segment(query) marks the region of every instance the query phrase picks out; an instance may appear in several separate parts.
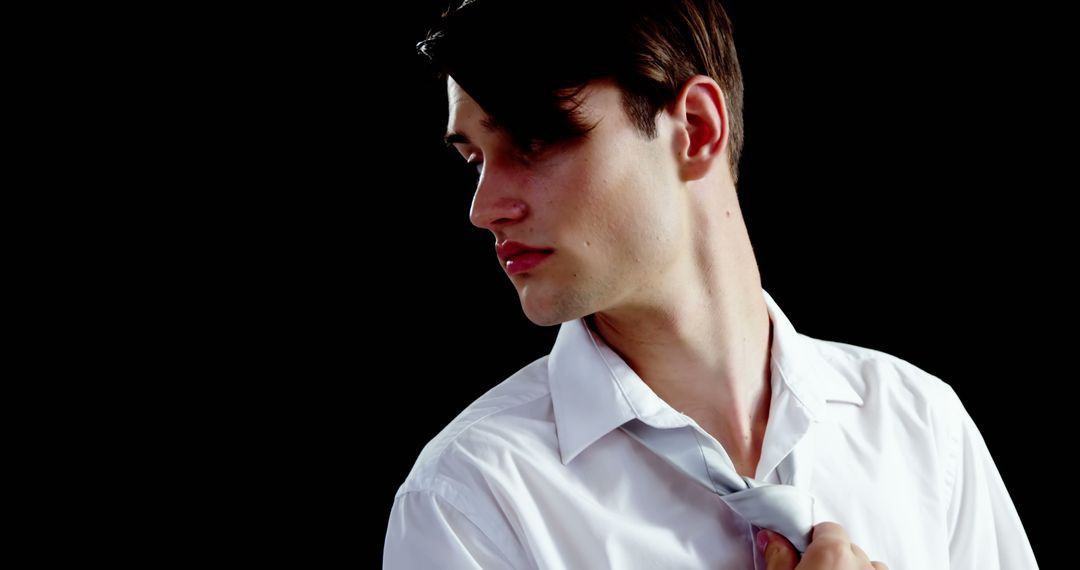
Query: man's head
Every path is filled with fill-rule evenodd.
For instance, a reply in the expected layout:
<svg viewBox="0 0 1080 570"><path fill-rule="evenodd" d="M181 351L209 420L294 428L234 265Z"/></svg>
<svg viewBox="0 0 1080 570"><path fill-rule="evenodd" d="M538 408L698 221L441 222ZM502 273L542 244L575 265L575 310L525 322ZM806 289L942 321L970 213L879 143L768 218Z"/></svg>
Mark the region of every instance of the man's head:
<svg viewBox="0 0 1080 570"><path fill-rule="evenodd" d="M728 162L733 182L738 183L738 165L743 145L743 93L742 76L733 40L731 23L719 0L549 0L541 2L510 0L466 0L448 11L417 47L443 76L452 76L487 112L496 125L504 129L521 148L582 136L589 128L574 111L574 97L590 80L610 79L623 90L623 106L637 128L650 139L655 136L655 117L664 107L673 103L681 88L694 75L710 76L721 87L729 117Z"/></svg>
<svg viewBox="0 0 1080 570"><path fill-rule="evenodd" d="M447 138L469 163L477 163L481 173L471 211L472 223L495 233L504 267L517 287L525 314L536 324L551 325L615 307L657 307L678 294L679 282L697 277L709 257L696 242L708 241L713 223L703 212L717 210L717 193L705 190L722 184L734 189L736 114L729 99L741 99L741 84L727 20L719 6L710 2L651 2L616 4L603 0L582 0L574 11L547 11L567 3L563 0L540 4L545 12L522 19L518 3L505 0L474 0L451 14L421 47L446 73L450 110ZM716 69L727 66L736 76L721 78L733 94L700 68ZM548 255L514 257L513 242L544 250ZM710 46L720 40L726 48Z"/></svg>

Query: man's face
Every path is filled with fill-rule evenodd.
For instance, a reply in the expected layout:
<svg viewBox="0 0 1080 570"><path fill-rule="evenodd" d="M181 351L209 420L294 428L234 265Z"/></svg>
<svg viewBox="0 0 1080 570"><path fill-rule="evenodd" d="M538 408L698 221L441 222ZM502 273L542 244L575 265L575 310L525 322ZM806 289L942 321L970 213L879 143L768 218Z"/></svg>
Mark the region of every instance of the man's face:
<svg viewBox="0 0 1080 570"><path fill-rule="evenodd" d="M448 82L449 108L448 133L464 136L450 136L458 152L481 172L470 213L471 223L494 233L497 246L513 241L548 252L499 260L518 292L524 312L532 322L546 327L604 310L649 303L671 285L672 267L688 240L685 221L687 202L678 176L670 129L664 129L665 114L661 114L657 138L647 141L622 110L621 91L611 82L593 82L586 90L581 110L586 125L599 124L582 139L554 145L527 155L515 148L506 132L490 129L484 110L451 78Z"/></svg>

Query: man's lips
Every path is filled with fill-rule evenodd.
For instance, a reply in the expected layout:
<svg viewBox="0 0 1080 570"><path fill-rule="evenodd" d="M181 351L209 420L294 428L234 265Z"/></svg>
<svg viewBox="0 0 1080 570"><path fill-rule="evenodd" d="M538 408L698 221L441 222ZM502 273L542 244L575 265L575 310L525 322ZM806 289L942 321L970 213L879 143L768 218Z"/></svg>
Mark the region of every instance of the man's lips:
<svg viewBox="0 0 1080 570"><path fill-rule="evenodd" d="M509 274L521 273L535 267L554 252L553 248L531 245L508 240L496 245L497 255Z"/></svg>
<svg viewBox="0 0 1080 570"><path fill-rule="evenodd" d="M532 270L550 256L554 250L528 250L513 256L508 259L505 265L508 274L513 275Z"/></svg>

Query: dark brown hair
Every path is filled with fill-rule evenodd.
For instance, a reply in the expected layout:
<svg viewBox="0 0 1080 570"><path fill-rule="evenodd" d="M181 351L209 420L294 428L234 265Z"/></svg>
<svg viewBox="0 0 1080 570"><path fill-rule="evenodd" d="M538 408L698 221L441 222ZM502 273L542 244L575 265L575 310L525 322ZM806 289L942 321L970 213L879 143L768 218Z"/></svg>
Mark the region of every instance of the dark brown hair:
<svg viewBox="0 0 1080 570"><path fill-rule="evenodd" d="M543 0L529 3L523 0L464 0L446 11L417 49L433 63L440 77L451 76L522 149L583 136L593 127L583 124L577 111L578 95L589 81L610 77L622 88L624 108L641 133L649 138L656 137L656 118L663 108L674 102L683 84L694 74L708 75L719 84L726 99L730 131L728 158L733 179L737 184L739 160L743 144L743 85L729 18L718 0Z"/></svg>

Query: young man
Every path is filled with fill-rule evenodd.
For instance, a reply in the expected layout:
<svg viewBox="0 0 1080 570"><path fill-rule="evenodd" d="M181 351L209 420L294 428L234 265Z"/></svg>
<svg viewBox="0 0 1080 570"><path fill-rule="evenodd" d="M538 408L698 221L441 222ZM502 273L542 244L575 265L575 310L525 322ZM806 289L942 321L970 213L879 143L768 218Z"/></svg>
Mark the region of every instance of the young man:
<svg viewBox="0 0 1080 570"><path fill-rule="evenodd" d="M529 319L540 326L561 325L552 353L521 369L477 400L427 445L395 498L385 542L385 568L886 568L1037 568L1021 522L976 426L949 385L901 359L865 348L807 337L797 332L762 285L735 191L742 140L742 85L728 18L715 0L555 1L523 5L507 0L473 0L450 12L420 47L446 76L449 105L448 141L479 174L470 220L495 236L495 249Z"/></svg>

